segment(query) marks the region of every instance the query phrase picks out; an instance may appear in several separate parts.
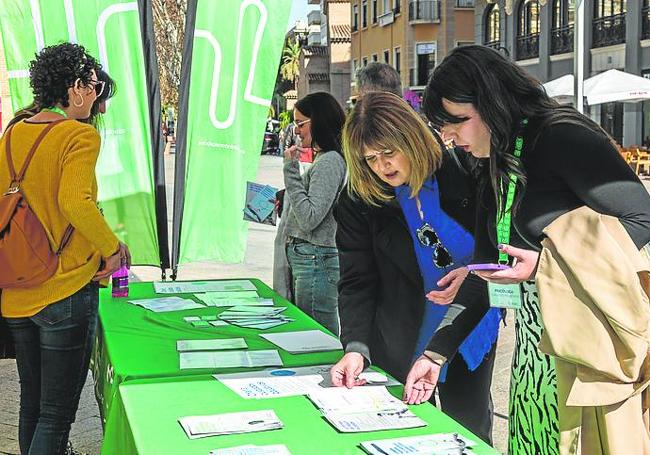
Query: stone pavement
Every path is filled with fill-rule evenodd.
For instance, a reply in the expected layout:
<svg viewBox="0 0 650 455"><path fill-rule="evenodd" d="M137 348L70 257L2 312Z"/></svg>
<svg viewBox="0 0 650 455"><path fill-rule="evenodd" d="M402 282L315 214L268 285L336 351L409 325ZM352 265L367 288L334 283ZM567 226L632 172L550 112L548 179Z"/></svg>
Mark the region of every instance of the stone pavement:
<svg viewBox="0 0 650 455"><path fill-rule="evenodd" d="M185 265L179 268L179 279L192 279L238 277L256 277L271 285L272 281L272 253L275 228L271 226L252 224L249 231L247 252L243 263L226 265L204 262ZM494 445L502 454L507 450L507 429L508 395L510 372L510 362L514 345L514 324L510 313L508 320L508 325L501 331L494 370L492 391L495 405ZM0 454L18 454L17 429L18 422L19 390L15 362L10 360L0 360ZM102 435L99 413L93 394L92 379L89 374L82 396L79 410L71 431L71 440L75 448L89 454L100 454ZM261 156L257 181L282 188L281 158L272 156ZM133 279L147 281L160 279L159 269L151 267L133 267ZM167 182L173 182L173 159L175 155L166 155ZM172 184L167 184L168 207L172 207ZM650 181L646 180L646 184L650 189Z"/></svg>

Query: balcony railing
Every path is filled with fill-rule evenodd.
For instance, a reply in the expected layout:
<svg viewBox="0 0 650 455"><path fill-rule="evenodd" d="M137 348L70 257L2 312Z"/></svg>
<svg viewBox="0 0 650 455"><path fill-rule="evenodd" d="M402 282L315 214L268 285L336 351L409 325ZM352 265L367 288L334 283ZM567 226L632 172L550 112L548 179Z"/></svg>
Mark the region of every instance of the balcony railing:
<svg viewBox="0 0 650 455"><path fill-rule="evenodd" d="M625 13L609 16L594 19L593 24L593 48L603 47L623 43L625 42L626 27L625 20Z"/></svg>
<svg viewBox="0 0 650 455"><path fill-rule="evenodd" d="M551 29L551 55L573 52L574 36L574 26L571 24L559 28Z"/></svg>
<svg viewBox="0 0 650 455"><path fill-rule="evenodd" d="M650 37L650 6L647 6L642 9L642 39L649 39Z"/></svg>
<svg viewBox="0 0 650 455"><path fill-rule="evenodd" d="M536 34L531 34L517 37L516 54L516 59L521 60L535 58L539 57L539 33L534 33Z"/></svg>
<svg viewBox="0 0 650 455"><path fill-rule="evenodd" d="M497 40L493 41L485 42L483 45L491 48L497 50L501 47L501 44L499 40Z"/></svg>
<svg viewBox="0 0 650 455"><path fill-rule="evenodd" d="M456 0L456 8L473 8L475 5L475 0Z"/></svg>
<svg viewBox="0 0 650 455"><path fill-rule="evenodd" d="M440 0L411 0L409 4L409 22L440 22Z"/></svg>

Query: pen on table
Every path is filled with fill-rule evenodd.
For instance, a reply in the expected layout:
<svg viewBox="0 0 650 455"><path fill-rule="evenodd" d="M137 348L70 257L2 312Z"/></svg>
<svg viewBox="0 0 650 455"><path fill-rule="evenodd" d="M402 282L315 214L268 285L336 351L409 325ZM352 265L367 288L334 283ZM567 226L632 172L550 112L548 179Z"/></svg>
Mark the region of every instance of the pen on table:
<svg viewBox="0 0 650 455"><path fill-rule="evenodd" d="M389 454L376 444L375 443L371 443L371 446L379 453L383 455L391 455Z"/></svg>

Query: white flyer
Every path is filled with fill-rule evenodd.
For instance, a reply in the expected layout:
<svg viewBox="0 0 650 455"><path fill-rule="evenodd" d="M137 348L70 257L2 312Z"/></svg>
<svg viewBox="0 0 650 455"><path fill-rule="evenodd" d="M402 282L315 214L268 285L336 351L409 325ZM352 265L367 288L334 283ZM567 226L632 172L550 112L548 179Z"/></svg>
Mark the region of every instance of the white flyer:
<svg viewBox="0 0 650 455"><path fill-rule="evenodd" d="M332 387L330 376L331 365L317 365L313 366L276 368L269 368L259 371L232 373L216 374L212 376L244 398L249 399L254 399L286 396L305 395L324 387ZM375 380L371 384L400 385L397 381L387 378L384 374L367 370L359 376Z"/></svg>
<svg viewBox="0 0 650 455"><path fill-rule="evenodd" d="M219 350L240 349L244 349L248 347L245 340L242 338L232 338L228 339L209 339L187 340L177 340L177 351L181 352L190 351L210 351Z"/></svg>
<svg viewBox="0 0 650 455"><path fill-rule="evenodd" d="M291 376L240 378L223 379L223 375L215 375L216 378L233 391L245 399L254 399L273 398L302 395L305 395L320 388L319 383L323 381L323 376L318 375Z"/></svg>
<svg viewBox="0 0 650 455"><path fill-rule="evenodd" d="M256 291L255 285L249 280L219 280L217 281L187 281L165 282L154 282L154 289L157 294L169 294L192 293L218 292L225 291Z"/></svg>
<svg viewBox="0 0 650 455"><path fill-rule="evenodd" d="M262 431L282 428L284 426L273 410L265 410L261 411L240 412L201 416L191 416L179 418L179 422L189 438L193 439L217 435L244 433Z"/></svg>
<svg viewBox="0 0 650 455"><path fill-rule="evenodd" d="M362 432L420 427L428 424L411 412L406 404L391 395L384 386L366 386L349 389L342 387L322 389L309 394L309 398L321 411L324 417L337 429L342 432Z"/></svg>
<svg viewBox="0 0 650 455"><path fill-rule="evenodd" d="M370 455L400 454L423 455L431 455L472 454L467 448L475 446L476 442L454 433L439 433L419 436L385 439L362 442L361 447Z"/></svg>
<svg viewBox="0 0 650 455"><path fill-rule="evenodd" d="M343 387L338 387L324 388L309 394L310 399L322 412L364 412L368 411L377 412L401 411L409 408L402 401L395 397L387 390L385 386L363 386L350 389Z"/></svg>
<svg viewBox="0 0 650 455"><path fill-rule="evenodd" d="M221 352L207 351L200 351L180 352L180 369L209 368L217 369L222 368L245 367L282 366L283 362L277 350L260 350L256 351L225 351Z"/></svg>
<svg viewBox="0 0 650 455"><path fill-rule="evenodd" d="M300 331L284 332L259 335L281 348L290 353L304 353L337 350L342 349L342 345L338 339L319 330L308 330L304 331Z"/></svg>
<svg viewBox="0 0 650 455"><path fill-rule="evenodd" d="M163 312L180 311L190 309L205 308L205 306L190 299L185 299L173 296L169 297L146 299L138 299L128 300L129 303L140 306L154 312Z"/></svg>

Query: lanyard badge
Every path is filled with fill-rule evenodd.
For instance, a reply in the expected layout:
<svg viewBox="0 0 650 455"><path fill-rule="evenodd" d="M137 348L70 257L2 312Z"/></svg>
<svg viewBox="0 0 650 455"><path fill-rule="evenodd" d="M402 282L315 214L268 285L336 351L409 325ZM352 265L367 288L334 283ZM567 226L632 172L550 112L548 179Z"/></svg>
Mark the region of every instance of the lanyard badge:
<svg viewBox="0 0 650 455"><path fill-rule="evenodd" d="M512 219L511 212L516 190L517 176L510 173L505 203L501 208L501 199L499 197L496 220L496 230L497 242L500 244L509 244ZM492 283L488 283L488 294L491 307L517 309L521 308L522 300L520 284L512 284L508 285ZM513 155L517 158L521 157L524 141L521 134L516 137ZM504 252L499 250L498 264L507 264L509 261L509 256ZM522 122L522 127L527 126L528 120L524 119Z"/></svg>

